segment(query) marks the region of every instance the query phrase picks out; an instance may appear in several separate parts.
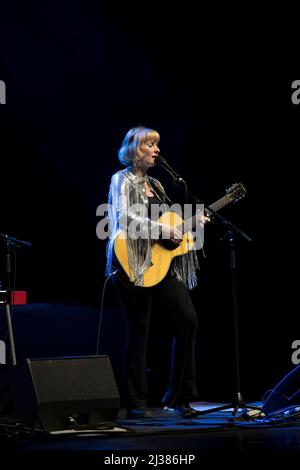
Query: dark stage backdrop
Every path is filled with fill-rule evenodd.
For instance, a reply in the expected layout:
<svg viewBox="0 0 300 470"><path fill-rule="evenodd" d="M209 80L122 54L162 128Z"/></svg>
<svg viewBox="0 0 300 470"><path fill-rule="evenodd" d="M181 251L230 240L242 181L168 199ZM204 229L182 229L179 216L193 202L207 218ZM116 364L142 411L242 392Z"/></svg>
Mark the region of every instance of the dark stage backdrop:
<svg viewBox="0 0 300 470"><path fill-rule="evenodd" d="M106 201L111 174L120 169L116 154L125 133L130 127L141 124L157 129L161 133L160 151L187 181L190 189L209 204L219 198L232 183L241 181L248 191L247 198L221 212L253 239L252 244L241 240L237 244L239 328L242 391L246 398L257 399L291 369L292 342L298 339L299 323L297 307L293 307L297 292L294 274L288 261L295 261L296 251L295 163L298 156L298 134L300 110L291 100L291 80L279 78L265 70L258 48L255 57L246 43L243 55L235 43L225 40L213 46L209 37L203 38L199 31L204 20L190 10L158 15L133 9L127 3L116 12L104 2L80 2L76 0L57 4L47 1L12 3L2 8L0 20L0 79L6 83L6 105L0 105L0 126L1 138L0 231L32 242L32 249L18 251L16 287L27 291L30 305L75 304L82 307L82 322L96 321L96 317L84 314L84 309L99 309L105 261L105 243L96 238L96 206ZM230 399L234 386L234 338L228 248L221 240L224 233L223 227L213 225L206 228L205 259L200 251L199 286L191 293L199 316L197 357L198 365L199 399ZM169 350L156 330L154 317L150 341L149 371L154 399L167 377ZM119 305L109 284L105 300L105 353L110 352L119 327L123 334L117 334L118 341L124 341L126 324L109 320L109 311L119 312ZM160 179L174 200L182 200L184 195L161 169L155 167L151 173ZM42 354L57 355L54 339L57 331L64 331L57 318L51 323L49 317L49 348ZM40 332L34 324L26 333L34 344ZM93 353L88 340L84 340L78 354ZM37 350L29 349L31 355L41 355L38 344ZM71 322L69 312L60 321ZM70 336L66 333L64 342L70 345ZM72 327L80 329L80 322Z"/></svg>

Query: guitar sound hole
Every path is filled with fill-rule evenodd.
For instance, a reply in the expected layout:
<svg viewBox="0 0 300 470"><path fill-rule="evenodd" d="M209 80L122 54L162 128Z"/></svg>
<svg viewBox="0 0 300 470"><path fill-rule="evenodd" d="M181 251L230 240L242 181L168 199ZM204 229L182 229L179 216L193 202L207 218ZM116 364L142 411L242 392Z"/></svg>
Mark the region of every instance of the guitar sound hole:
<svg viewBox="0 0 300 470"><path fill-rule="evenodd" d="M170 250L174 250L178 248L178 245L174 244L171 240L159 240L158 243L166 249Z"/></svg>

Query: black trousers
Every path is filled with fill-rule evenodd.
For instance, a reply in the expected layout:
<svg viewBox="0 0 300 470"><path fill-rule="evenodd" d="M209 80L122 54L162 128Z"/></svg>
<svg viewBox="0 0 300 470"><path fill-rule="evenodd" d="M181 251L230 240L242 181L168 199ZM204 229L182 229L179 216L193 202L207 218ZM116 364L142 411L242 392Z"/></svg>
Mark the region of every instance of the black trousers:
<svg viewBox="0 0 300 470"><path fill-rule="evenodd" d="M195 344L197 325L197 315L187 288L183 282L168 274L164 280L156 286L149 288L131 286L129 289L127 283L122 282L122 276L114 276L113 282L126 315L129 327L127 345L127 408L146 407L148 395L146 371L147 351L147 343L152 304L159 302L161 310L158 314L168 315L169 324L172 328L173 340L169 386L161 403L171 407L177 404L187 403L197 396L195 372Z"/></svg>

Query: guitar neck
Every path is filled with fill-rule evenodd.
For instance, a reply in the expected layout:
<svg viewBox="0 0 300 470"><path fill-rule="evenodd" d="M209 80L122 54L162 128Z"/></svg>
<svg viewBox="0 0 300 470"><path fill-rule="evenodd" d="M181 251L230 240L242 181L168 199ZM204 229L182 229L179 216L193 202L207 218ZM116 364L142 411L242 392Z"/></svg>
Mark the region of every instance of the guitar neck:
<svg viewBox="0 0 300 470"><path fill-rule="evenodd" d="M221 198L206 208L204 212L209 216L214 214L208 209L212 209L212 211L216 212L218 211L230 203L233 200L227 195L226 195ZM183 233L185 233L192 229L196 224L196 214L189 219L185 221L182 225Z"/></svg>
<svg viewBox="0 0 300 470"><path fill-rule="evenodd" d="M209 214L209 209L211 209L216 212L223 208L224 207L231 202L231 199L227 196L229 195L226 195L224 196L209 206L206 210ZM211 213L212 215L212 212Z"/></svg>

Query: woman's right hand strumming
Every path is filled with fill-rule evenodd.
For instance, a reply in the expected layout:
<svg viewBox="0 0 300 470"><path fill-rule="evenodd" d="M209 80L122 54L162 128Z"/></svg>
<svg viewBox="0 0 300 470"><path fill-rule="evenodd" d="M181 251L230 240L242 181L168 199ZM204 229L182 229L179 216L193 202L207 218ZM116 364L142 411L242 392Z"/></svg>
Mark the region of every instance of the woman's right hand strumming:
<svg viewBox="0 0 300 470"><path fill-rule="evenodd" d="M169 239L175 244L179 244L182 240L182 231L179 229L175 227L171 226L167 224L162 224L161 227L161 234L163 239Z"/></svg>

